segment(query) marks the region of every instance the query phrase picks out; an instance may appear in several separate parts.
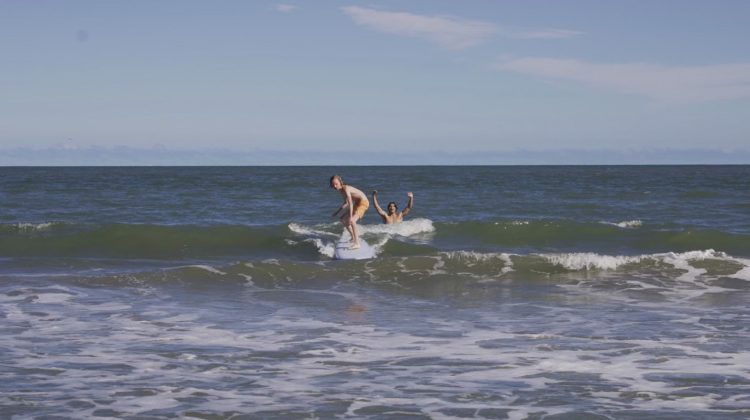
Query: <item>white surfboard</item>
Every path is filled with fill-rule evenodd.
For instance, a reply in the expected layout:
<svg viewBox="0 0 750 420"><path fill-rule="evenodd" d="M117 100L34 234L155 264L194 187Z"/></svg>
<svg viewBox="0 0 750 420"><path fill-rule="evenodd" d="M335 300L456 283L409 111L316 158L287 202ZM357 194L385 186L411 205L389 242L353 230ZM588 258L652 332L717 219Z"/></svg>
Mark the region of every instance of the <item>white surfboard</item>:
<svg viewBox="0 0 750 420"><path fill-rule="evenodd" d="M343 260L350 259L358 260L365 259L370 259L375 257L375 249L362 239L359 240L361 246L357 249L350 249L350 243L347 235L347 239L340 239L336 244L334 254L334 258Z"/></svg>

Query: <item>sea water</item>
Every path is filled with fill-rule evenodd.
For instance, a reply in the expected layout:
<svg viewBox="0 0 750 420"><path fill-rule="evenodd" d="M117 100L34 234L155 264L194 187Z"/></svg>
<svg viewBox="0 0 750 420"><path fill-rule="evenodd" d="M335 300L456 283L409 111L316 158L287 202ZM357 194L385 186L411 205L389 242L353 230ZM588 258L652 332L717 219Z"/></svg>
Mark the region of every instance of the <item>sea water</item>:
<svg viewBox="0 0 750 420"><path fill-rule="evenodd" d="M750 417L750 166L513 166L509 167L194 167L172 168L0 168L0 418L289 418L738 419ZM378 250L374 260L340 261L331 258L344 229L331 215L343 198L327 184L334 173L365 192L377 189L381 207L394 200L403 210L409 191L415 195L414 208L401 225L383 225L372 206L360 223L361 236Z"/></svg>

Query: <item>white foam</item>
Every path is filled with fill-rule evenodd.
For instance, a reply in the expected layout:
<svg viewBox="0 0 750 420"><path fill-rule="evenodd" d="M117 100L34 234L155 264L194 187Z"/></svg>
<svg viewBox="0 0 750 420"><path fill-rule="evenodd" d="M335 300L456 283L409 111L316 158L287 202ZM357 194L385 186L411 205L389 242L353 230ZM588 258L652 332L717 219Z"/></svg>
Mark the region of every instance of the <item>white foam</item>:
<svg viewBox="0 0 750 420"><path fill-rule="evenodd" d="M546 254L540 255L553 264L558 265L570 270L590 270L594 269L609 270L614 270L623 265L640 262L645 257L641 256L616 256L602 255L594 253L565 253L561 254Z"/></svg>
<svg viewBox="0 0 750 420"><path fill-rule="evenodd" d="M625 264L638 263L645 260L660 261L669 264L678 269L687 271L680 280L693 280L699 276L706 273L706 270L692 267L690 261L713 259L743 263L741 259L733 258L724 253L708 249L678 253L670 252L666 253L646 254L635 256L616 256L593 253L575 253L537 254L550 262L570 270L591 270L595 269L606 270L614 270Z"/></svg>
<svg viewBox="0 0 750 420"><path fill-rule="evenodd" d="M380 225L357 225L358 231L360 236L368 235L377 237L371 243L376 255L380 254L383 250L383 248L390 238L397 235L406 237L435 231L432 221L427 219L416 219L389 225L384 224ZM333 258L336 248L336 242L343 241L350 239L349 233L345 231L339 236L331 233L305 227L291 222L288 227L294 232L303 235L314 236L323 235L336 237L336 240L331 241L317 237L311 237L303 240L303 242L312 243L318 250L321 255L331 258Z"/></svg>
<svg viewBox="0 0 750 420"><path fill-rule="evenodd" d="M373 247L376 256L380 254L382 252L383 248L387 242L388 242L389 238L388 236L378 238L375 242L372 242L371 246Z"/></svg>
<svg viewBox="0 0 750 420"><path fill-rule="evenodd" d="M372 244L377 256L381 251L390 238L394 236L407 237L435 231L432 221L428 219L418 218L394 224L379 224L375 225L357 224L359 236L377 237ZM314 227L306 226L296 223L291 223L287 226L293 233L307 237L302 242L312 243L321 255L331 258L334 258L336 242L350 238L345 229L341 234L330 232L322 229L337 229L341 227L339 223L320 225ZM296 241L286 240L290 244L296 244ZM331 241L327 238L336 238ZM368 237L368 242L372 241Z"/></svg>
<svg viewBox="0 0 750 420"><path fill-rule="evenodd" d="M397 235L407 237L419 234L434 232L435 230L432 220L421 218L415 218L417 219L408 220L403 222L391 224L365 225L358 225L360 228L360 233Z"/></svg>
<svg viewBox="0 0 750 420"><path fill-rule="evenodd" d="M176 269L189 268L195 268L207 271L215 274L224 275L228 274L211 266L207 265L199 264L194 264L196 265L192 265L180 266L171 268L172 270Z"/></svg>
<svg viewBox="0 0 750 420"><path fill-rule="evenodd" d="M680 253L676 253L672 252L660 254L653 254L659 256L669 256L674 258L692 260L719 259L726 259L735 260L723 252L718 252L712 249L708 249L706 250L701 250L689 251Z"/></svg>
<svg viewBox="0 0 750 420"><path fill-rule="evenodd" d="M395 236L407 237L426 233L430 233L435 231L432 221L428 219L418 218L412 220L391 224L365 225L358 225L359 233L360 237L366 235L370 237L375 236L376 239L372 242L372 246L375 251L375 255L379 255L388 241ZM341 237L349 236L346 231Z"/></svg>
<svg viewBox="0 0 750 420"><path fill-rule="evenodd" d="M530 223L529 221L519 220L514 220L510 222L511 227L512 226L516 226L529 225ZM492 223L495 225L502 225L506 223L504 222L500 222L499 221Z"/></svg>
<svg viewBox="0 0 750 420"><path fill-rule="evenodd" d="M314 244L320 254L329 258L333 258L335 254L335 250L336 242L344 238L344 235L349 235L345 232L341 235L323 230L322 228L336 229L341 224L335 223L313 227L306 226L296 223L289 223L288 228L297 235L307 236L301 242ZM294 245L297 241L287 240L287 243ZM362 233L362 226L359 224L359 232ZM332 241L326 238L334 238Z"/></svg>
<svg viewBox="0 0 750 420"><path fill-rule="evenodd" d="M449 259L455 259L463 262L470 267L483 262L490 262L494 260L500 260L503 264L500 274L504 274L513 271L513 263L511 258L511 254L503 253L484 253L472 251L452 251L441 253Z"/></svg>
<svg viewBox="0 0 750 420"><path fill-rule="evenodd" d="M244 278L246 285L250 286L254 286L255 284L252 279L254 278L250 275L242 273L238 273L236 274L243 278Z"/></svg>
<svg viewBox="0 0 750 420"><path fill-rule="evenodd" d="M263 409L292 410L322 406L333 398L350 401L348 416L364 416L366 407L390 407L390 416L409 415L404 406L417 407L430 418L451 418L444 409L507 409L509 418L519 419L531 416L551 416L569 411L571 406L548 407L540 403L549 392L559 391L565 379L555 377L573 372L587 373L594 378L587 393L575 395L587 404L623 408L634 405L648 411L722 409L716 405L733 399L712 393L681 397L682 385L648 376L654 373L698 375L705 374L747 378L750 353L741 347L733 353L706 350L696 344L694 334L622 339L617 333L622 324L607 317L586 320L598 333L591 337L581 337L576 328L583 322L578 308L536 307L545 313L528 315L528 333L519 332L519 325L497 316L497 312L481 312L467 321L438 313L425 313L422 319L439 331L459 333L435 338L413 333L412 329L389 324L336 322L326 313L323 319L311 318L293 304L266 317L248 317L238 324L223 323L201 311L159 299L140 302L137 310L110 318L103 337L89 332L101 329L100 318L88 316L93 308L84 304L69 313L52 308L50 320L41 320L23 311L9 322L30 322L29 336L58 337L75 344L77 352L48 352L53 344L33 343L45 357L26 357L30 346L26 341L8 341L13 368L45 368L65 366L64 374L29 380L46 385L41 396L48 401L67 401L72 388L89 400L101 400L124 417L146 416L155 409L185 414L177 401L195 399L190 408L217 413L242 412L250 416ZM128 395L111 398L125 383L132 388L147 387L154 395ZM107 369L86 368L92 362L130 367L113 379ZM667 352L671 355L657 365L643 362L655 352ZM68 326L71 317L81 324L73 328L37 329L45 324ZM99 407L66 413L73 417L88 417ZM582 348L570 346L549 351L558 342L581 342ZM142 347L158 349L159 343L168 343L167 351L131 351ZM693 324L682 318L676 327L688 329ZM253 387L224 385L245 382L251 377ZM476 398L492 387L492 399ZM17 395L11 391L0 398L0 404ZM20 309L18 302L7 302L5 308ZM627 390L646 397L622 397ZM504 258L479 254L465 258ZM164 323L179 323L179 328L164 328ZM501 343L501 347L480 345L489 341ZM628 351L611 351L624 345L630 346ZM280 356L266 355L262 352L283 352ZM532 322L549 318L556 322ZM255 362L255 351L263 358ZM341 378L341 385L330 383Z"/></svg>
<svg viewBox="0 0 750 420"><path fill-rule="evenodd" d="M750 281L750 266L745 267L734 274L733 273L732 277L748 281Z"/></svg>
<svg viewBox="0 0 750 420"><path fill-rule="evenodd" d="M617 223L604 221L600 222L600 223L618 227L623 228L634 228L642 226L642 222L643 221L635 219L637 220L632 220L616 222Z"/></svg>
<svg viewBox="0 0 750 420"><path fill-rule="evenodd" d="M323 227L334 227L338 224L319 225L320 228L312 227L305 226L297 223L289 223L288 228L293 232L300 235L309 236L337 236L336 234L320 229Z"/></svg>
<svg viewBox="0 0 750 420"><path fill-rule="evenodd" d="M691 266L689 260L701 260L706 258L704 254L692 252L691 255L669 253L661 256L661 259L666 263L670 264L676 268L682 270L686 271L675 280L679 281L694 282L700 276L706 273L707 269L698 269Z"/></svg>
<svg viewBox="0 0 750 420"><path fill-rule="evenodd" d="M47 230L57 223L55 222L46 222L42 223L16 223L14 226L20 231L40 231Z"/></svg>
<svg viewBox="0 0 750 420"><path fill-rule="evenodd" d="M731 257L725 253L710 249L677 253L673 252L650 254L635 256L617 256L601 255L593 253L545 254L539 255L548 261L570 270L615 270L626 264L650 261L657 270L662 263L682 272L678 275L666 272L667 278L652 278L647 282L640 276L630 276L620 279L625 281L626 286L623 290L644 290L651 289L664 296L669 296L680 301L694 299L705 295L732 292L733 289L720 286L713 282L722 275L711 275L708 269L695 266L695 262L705 260L714 260L741 264L743 267L730 277L745 279L750 278L750 260ZM572 288L582 290L587 289L591 281L581 281ZM597 277L594 281L598 283L602 279Z"/></svg>
<svg viewBox="0 0 750 420"><path fill-rule="evenodd" d="M737 278L743 280L750 281L750 260L747 259L735 258L734 261L745 266L730 277Z"/></svg>
<svg viewBox="0 0 750 420"><path fill-rule="evenodd" d="M319 253L330 258L333 258L335 253L335 243L332 241L325 241L321 239L317 238L309 238L304 240L304 242L313 243L317 248Z"/></svg>

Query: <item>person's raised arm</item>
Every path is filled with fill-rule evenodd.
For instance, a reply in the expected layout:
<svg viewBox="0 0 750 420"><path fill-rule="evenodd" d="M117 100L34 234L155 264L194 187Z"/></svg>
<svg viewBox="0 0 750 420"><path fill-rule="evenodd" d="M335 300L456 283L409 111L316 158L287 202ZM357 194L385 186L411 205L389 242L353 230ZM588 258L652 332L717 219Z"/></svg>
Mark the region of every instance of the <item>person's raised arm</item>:
<svg viewBox="0 0 750 420"><path fill-rule="evenodd" d="M414 199L412 191L407 193L408 199L408 201L407 205L401 213L402 217L406 215L410 212L413 207L413 203Z"/></svg>
<svg viewBox="0 0 750 420"><path fill-rule="evenodd" d="M386 215L385 211L380 207L378 202L377 199L377 190L373 190L372 193L373 203L377 213L382 217L385 217Z"/></svg>

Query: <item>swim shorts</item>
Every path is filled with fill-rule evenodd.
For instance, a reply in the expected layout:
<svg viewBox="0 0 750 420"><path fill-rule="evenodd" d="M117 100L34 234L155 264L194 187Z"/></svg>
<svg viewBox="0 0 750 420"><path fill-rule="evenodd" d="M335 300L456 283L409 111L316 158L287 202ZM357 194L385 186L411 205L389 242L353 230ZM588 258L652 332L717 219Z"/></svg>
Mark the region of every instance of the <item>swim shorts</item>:
<svg viewBox="0 0 750 420"><path fill-rule="evenodd" d="M353 210L353 215L356 215L358 220L362 218L369 207L369 201L365 198L358 200Z"/></svg>

